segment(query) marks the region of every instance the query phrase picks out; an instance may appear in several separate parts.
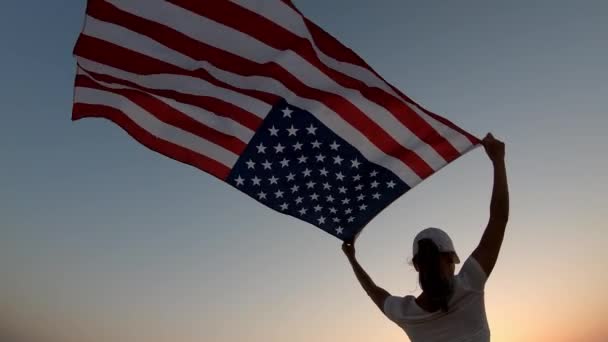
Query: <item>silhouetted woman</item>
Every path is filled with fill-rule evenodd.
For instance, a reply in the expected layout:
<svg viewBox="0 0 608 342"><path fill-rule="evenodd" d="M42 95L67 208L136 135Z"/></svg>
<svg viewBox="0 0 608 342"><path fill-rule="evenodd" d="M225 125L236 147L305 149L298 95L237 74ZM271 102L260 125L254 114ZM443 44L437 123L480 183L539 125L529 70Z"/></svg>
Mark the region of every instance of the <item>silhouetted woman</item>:
<svg viewBox="0 0 608 342"><path fill-rule="evenodd" d="M441 342L445 341L472 342L490 342L490 333L487 321L484 302L484 286L496 262L503 239L509 213L509 198L504 157L505 153L505 145L489 134L482 141L485 150L493 164L494 174L494 182L490 207L490 218L478 246L464 263L459 273L455 275L455 266L460 260L448 235L438 228L428 228L422 231L415 237L413 245L413 264L419 275L419 282L423 292L417 297L411 296L399 297L390 295L387 291L377 286L356 260L354 244L344 243L342 249L347 256L359 281L366 292L385 315L404 330L412 342Z"/></svg>

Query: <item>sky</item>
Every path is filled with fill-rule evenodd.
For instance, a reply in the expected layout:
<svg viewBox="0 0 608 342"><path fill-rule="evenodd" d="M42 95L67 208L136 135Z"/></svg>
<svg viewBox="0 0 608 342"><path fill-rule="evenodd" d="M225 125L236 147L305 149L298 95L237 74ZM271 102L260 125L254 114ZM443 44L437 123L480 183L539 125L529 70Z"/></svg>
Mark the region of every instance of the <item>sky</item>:
<svg viewBox="0 0 608 342"><path fill-rule="evenodd" d="M126 341L278 341L408 341L403 331L385 318L361 289L340 249L340 241L312 226L266 208L209 175L148 150L115 125L99 119L70 121L75 64L71 52L84 18L85 0L4 0L0 6L0 75L0 322L0 335L15 341L85 342ZM480 138L489 130L506 142L511 199L511 216L499 260L485 289L487 313L493 341L607 341L608 224L606 219L608 95L608 3L602 0L424 1L386 0L295 0L302 12L359 54L385 78L427 108L446 117ZM492 177L490 162L481 149L476 149L441 170L392 204L368 225L357 241L357 256L376 283L395 295L419 294L415 269L408 265L413 236L427 226L441 227L451 235L462 260L475 248L487 221Z"/></svg>

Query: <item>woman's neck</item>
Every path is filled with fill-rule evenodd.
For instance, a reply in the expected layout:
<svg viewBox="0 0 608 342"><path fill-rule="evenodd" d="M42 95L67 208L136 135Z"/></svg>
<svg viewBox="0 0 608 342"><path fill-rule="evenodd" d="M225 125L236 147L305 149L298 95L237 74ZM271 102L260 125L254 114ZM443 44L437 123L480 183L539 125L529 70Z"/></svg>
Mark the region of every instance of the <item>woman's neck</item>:
<svg viewBox="0 0 608 342"><path fill-rule="evenodd" d="M438 311L440 308L438 304L434 303L431 301L429 296L424 292L423 291L415 300L417 305L425 311L432 313Z"/></svg>

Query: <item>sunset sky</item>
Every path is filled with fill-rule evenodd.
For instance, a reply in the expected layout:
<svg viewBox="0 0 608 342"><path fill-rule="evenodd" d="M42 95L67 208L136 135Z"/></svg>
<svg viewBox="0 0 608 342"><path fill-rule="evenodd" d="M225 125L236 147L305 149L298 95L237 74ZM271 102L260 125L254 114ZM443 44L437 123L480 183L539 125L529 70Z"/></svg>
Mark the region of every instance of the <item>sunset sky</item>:
<svg viewBox="0 0 608 342"><path fill-rule="evenodd" d="M361 289L340 249L340 241L308 224L274 212L207 174L146 149L113 123L101 120L70 121L75 63L71 53L84 19L85 0L4 0L0 6L0 72L0 312L0 340L60 342L221 342L244 341L263 342L408 341L402 330L385 318ZM529 341L578 342L608 342L608 141L608 2L601 0L423 1L389 0L294 0L302 12L363 57L379 73L418 102L481 138L488 130L506 142L512 211L501 255L486 288L486 306L493 342ZM414 234L431 225L449 232L463 261L476 246L487 221L491 184L491 164L481 149L476 149L454 162L397 200L367 226L357 242L357 257L376 282L394 295L420 294L415 270L408 264Z"/></svg>

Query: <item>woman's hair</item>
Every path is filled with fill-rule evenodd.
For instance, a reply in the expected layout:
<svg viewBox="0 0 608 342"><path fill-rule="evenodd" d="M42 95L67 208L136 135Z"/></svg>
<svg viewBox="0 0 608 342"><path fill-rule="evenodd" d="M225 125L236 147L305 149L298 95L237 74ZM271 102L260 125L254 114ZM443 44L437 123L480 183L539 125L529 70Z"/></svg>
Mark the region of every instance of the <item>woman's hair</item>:
<svg viewBox="0 0 608 342"><path fill-rule="evenodd" d="M436 244L431 239L423 239L418 242L418 254L413 258L413 262L418 266L419 276L419 283L424 292L429 296L432 302L439 307L444 312L448 312L448 302L453 290L451 279L444 279L441 275L441 254Z"/></svg>

